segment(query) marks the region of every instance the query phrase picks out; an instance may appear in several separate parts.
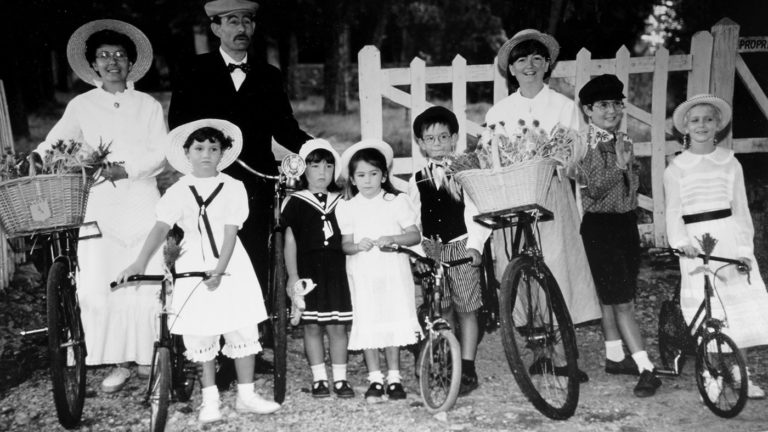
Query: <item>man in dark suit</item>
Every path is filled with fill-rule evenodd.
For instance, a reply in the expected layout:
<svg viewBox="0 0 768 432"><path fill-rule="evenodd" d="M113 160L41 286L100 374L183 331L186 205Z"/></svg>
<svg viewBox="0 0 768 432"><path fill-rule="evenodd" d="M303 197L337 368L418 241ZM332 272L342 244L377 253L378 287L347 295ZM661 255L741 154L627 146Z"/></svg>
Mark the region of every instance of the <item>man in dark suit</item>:
<svg viewBox="0 0 768 432"><path fill-rule="evenodd" d="M295 118L278 69L248 54L255 28L254 14L259 4L246 0L215 0L205 4L204 8L211 21L211 30L220 40L220 48L213 52L196 56L191 62L183 66L175 78L169 112L169 126L173 128L188 122L205 118L228 119L242 130L244 141L240 159L255 170L267 174L278 173L271 145L273 137L290 151L297 152L303 143L311 137L300 129ZM250 214L239 233L240 238L252 261L262 289L266 289L267 283L269 223L272 213L274 187L272 183L259 180L236 162L224 171L243 182L248 193Z"/></svg>

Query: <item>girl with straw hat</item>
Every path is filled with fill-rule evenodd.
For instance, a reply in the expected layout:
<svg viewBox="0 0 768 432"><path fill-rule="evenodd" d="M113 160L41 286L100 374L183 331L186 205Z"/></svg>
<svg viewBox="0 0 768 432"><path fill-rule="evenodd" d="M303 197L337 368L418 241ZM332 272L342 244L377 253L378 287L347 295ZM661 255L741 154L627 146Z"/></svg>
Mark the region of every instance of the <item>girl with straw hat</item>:
<svg viewBox="0 0 768 432"><path fill-rule="evenodd" d="M723 329L743 351L746 360L746 348L768 344L768 295L755 259L753 247L754 229L748 205L742 168L731 149L716 146L716 137L730 124L732 109L726 101L708 94L699 94L680 104L673 113L673 122L676 129L683 134L686 149L669 164L664 173L667 233L669 244L685 252L686 257L680 257L681 287L680 303L684 318L690 323L703 299L703 273L696 270L703 262L695 256L699 253L697 239L708 233L718 240L711 255L739 259L748 264L750 274L742 274L730 265L717 272L717 301L712 302L713 316L727 320L727 326ZM764 398L766 393L750 380L748 367L748 398Z"/></svg>
<svg viewBox="0 0 768 432"><path fill-rule="evenodd" d="M109 162L121 162L107 165L102 173L110 181L94 186L90 192L85 221L96 221L102 234L100 238L81 240L78 247L79 272L78 291L88 351L87 365L119 364L102 383L102 389L108 393L119 390L131 374L126 362L150 365L154 338L154 326L158 305L155 288L135 286L113 291L108 288L112 277L127 264L126 259L138 253L142 240L152 227L154 207L159 197L155 176L165 167L162 146L167 132L160 103L147 94L134 90L133 84L147 72L152 63L152 50L149 40L139 29L125 22L105 19L89 22L75 31L70 38L67 48L68 63L80 79L94 86L91 90L75 97L67 106L63 115L36 150L41 155L58 140L74 140L94 149L100 144L110 144ZM160 271L162 257L160 253L151 260L152 272ZM140 373L150 369L139 368Z"/></svg>

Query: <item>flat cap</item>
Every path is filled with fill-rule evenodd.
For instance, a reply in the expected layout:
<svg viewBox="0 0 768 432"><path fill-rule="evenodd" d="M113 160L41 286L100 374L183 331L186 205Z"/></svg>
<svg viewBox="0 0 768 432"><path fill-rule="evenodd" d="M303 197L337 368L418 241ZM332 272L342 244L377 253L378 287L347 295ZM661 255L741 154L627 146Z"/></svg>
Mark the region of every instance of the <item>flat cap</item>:
<svg viewBox="0 0 768 432"><path fill-rule="evenodd" d="M205 11L208 17L212 17L226 15L238 11L244 11L255 12L259 7L258 3L247 0L216 0L207 2L204 6Z"/></svg>
<svg viewBox="0 0 768 432"><path fill-rule="evenodd" d="M591 79L588 83L583 86L578 95L582 105L588 105L600 100L621 100L625 98L623 92L624 84L614 75L608 74L604 74Z"/></svg>

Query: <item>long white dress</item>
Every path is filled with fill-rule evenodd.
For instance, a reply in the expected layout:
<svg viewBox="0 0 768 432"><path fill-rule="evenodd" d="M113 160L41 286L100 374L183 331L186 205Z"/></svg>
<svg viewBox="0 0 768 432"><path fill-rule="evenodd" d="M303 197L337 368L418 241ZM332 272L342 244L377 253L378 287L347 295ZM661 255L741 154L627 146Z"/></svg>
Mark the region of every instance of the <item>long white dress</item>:
<svg viewBox="0 0 768 432"><path fill-rule="evenodd" d="M219 335L258 324L267 318L260 286L251 262L240 240L236 237L235 247L220 285L214 290L210 290L197 278L177 279L172 300L172 309L175 315L170 321L170 331L175 334L204 336ZM166 191L157 206L157 219L171 226L175 223L185 232L182 244L182 254L176 263L176 272L209 271L216 267L218 260L214 255L206 229L190 186L194 186L197 192L204 201L208 198L220 183L225 183L220 191L206 208L207 215L218 252L223 245L225 225L241 227L248 215L248 197L243 183L221 172L217 177L199 178L189 175L182 177Z"/></svg>
<svg viewBox="0 0 768 432"><path fill-rule="evenodd" d="M416 314L415 289L408 256L400 253L384 252L375 247L369 251L347 256L347 270L353 310L353 320L348 347L352 350L380 348L412 344L418 340L421 331ZM355 244L365 237L375 240L382 236L402 234L405 228L416 225L417 215L406 194L393 195L382 192L369 200L359 193L349 201L341 201L336 208L336 217L342 235L353 235Z"/></svg>
<svg viewBox="0 0 768 432"><path fill-rule="evenodd" d="M742 169L732 150L717 146L711 154L699 155L686 151L676 157L665 170L664 177L667 231L669 244L676 248L685 245L691 245L701 249L697 239L708 233L718 241L711 255L732 258L747 257L753 262L748 284L747 276L737 272L734 266L725 267L713 278L719 299L715 297L712 302L713 315L718 318L726 318L728 327L723 330L741 348L768 344L768 293L761 277L753 251L754 228L748 206ZM704 274L700 272L692 273L703 264L701 259L680 258L681 282L681 307L685 320L690 323L704 297ZM730 217L702 222L685 224L682 216L720 210L729 209L733 212ZM712 261L710 265L714 270L724 264Z"/></svg>
<svg viewBox="0 0 768 432"><path fill-rule="evenodd" d="M109 364L123 362L150 363L155 335L156 317L159 307L157 297L158 284L129 285L110 291L109 282L139 255L144 240L154 224L154 207L159 197L155 177L164 167L164 154L162 148L167 131L160 103L150 96L130 88L121 93L112 94L98 87L76 97L68 104L62 117L36 150L43 153L58 140L74 140L85 143L94 149L101 143L111 143L109 161L122 162L129 178L94 186L90 192L85 221L97 221L103 237L80 241L78 248L79 272L78 291L88 354L85 362L89 365ZM162 254L155 254L147 269L147 273L161 274Z"/></svg>
<svg viewBox="0 0 768 432"><path fill-rule="evenodd" d="M568 307L574 324L600 319L602 315L599 302L579 232L580 218L574 195L569 180L555 177L545 201L545 207L554 213L555 220L540 223L541 245L545 262L554 275ZM523 97L519 90L492 106L487 113L485 119L487 124L497 124L503 120L506 131L511 135L517 127L520 119L530 126L535 119L545 131L549 132L557 123L578 130L579 126L578 112L574 102L545 85L534 98ZM505 251L503 236L496 234L493 241L496 261L496 276L500 279L508 262Z"/></svg>

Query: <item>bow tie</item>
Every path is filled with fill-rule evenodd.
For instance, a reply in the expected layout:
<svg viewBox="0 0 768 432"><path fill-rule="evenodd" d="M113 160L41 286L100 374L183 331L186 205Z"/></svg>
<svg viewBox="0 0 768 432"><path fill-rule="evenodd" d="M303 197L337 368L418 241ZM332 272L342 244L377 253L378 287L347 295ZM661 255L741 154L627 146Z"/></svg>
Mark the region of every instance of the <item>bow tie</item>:
<svg viewBox="0 0 768 432"><path fill-rule="evenodd" d="M229 63L227 66L229 72L231 73L235 71L237 69L241 69L244 73L248 73L250 71L251 67L249 64L245 63L237 64Z"/></svg>

